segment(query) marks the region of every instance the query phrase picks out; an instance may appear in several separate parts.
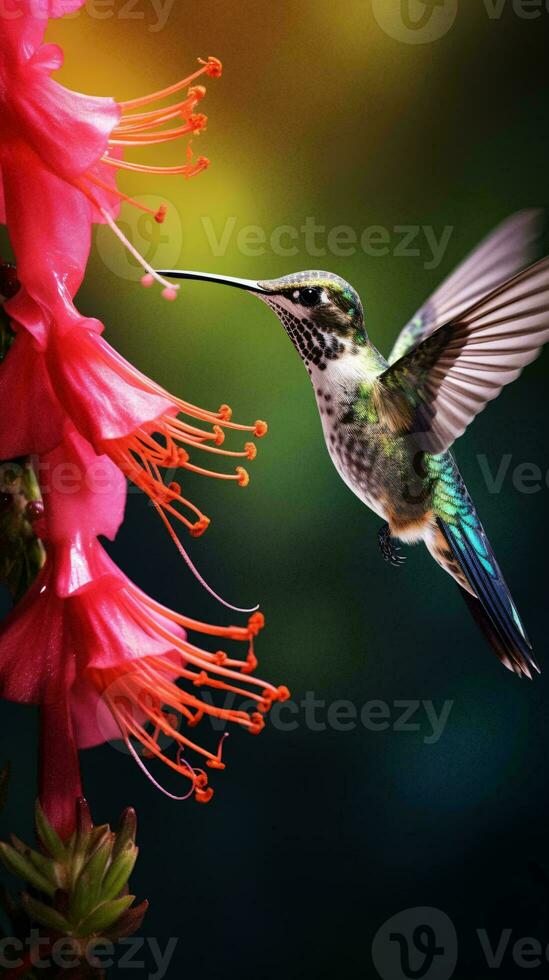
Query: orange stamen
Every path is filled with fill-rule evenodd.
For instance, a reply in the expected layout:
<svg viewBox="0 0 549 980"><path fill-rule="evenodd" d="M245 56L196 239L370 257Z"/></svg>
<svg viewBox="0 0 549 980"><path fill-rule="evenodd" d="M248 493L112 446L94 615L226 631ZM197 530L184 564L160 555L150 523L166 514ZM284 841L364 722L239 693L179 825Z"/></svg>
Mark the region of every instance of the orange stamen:
<svg viewBox="0 0 549 980"><path fill-rule="evenodd" d="M110 138L108 142L111 145L115 145L129 147L129 146L152 145L173 141L188 133L198 134L206 129L207 121L207 117L203 114L195 114L190 116L187 122L182 126L176 129L162 131L154 133L141 133L131 132L118 134L118 138Z"/></svg>
<svg viewBox="0 0 549 980"><path fill-rule="evenodd" d="M207 61L198 59L202 67L188 77L173 85L161 90L143 97L119 103L122 112L125 113L135 108L140 108L145 105L167 98L190 85L194 80L203 75L206 74L213 78L217 78L221 76L222 72L222 66L219 60L210 56Z"/></svg>
<svg viewBox="0 0 549 980"><path fill-rule="evenodd" d="M126 614L150 635L167 642L182 657L179 666L173 656L137 659L115 668L88 668L87 676L116 720L122 737L136 756L129 739L135 739L140 743L142 757L159 760L178 773L191 780L192 790L200 803L212 797L203 770L193 768L181 754L186 749L203 756L209 768L219 770L226 768L221 756L226 735L221 738L215 752L203 747L180 730L179 717L183 716L189 728L194 728L204 716L240 725L253 734L258 734L265 725L264 715L276 700L283 700L289 696L287 688L277 688L254 677L247 680L248 689L234 683L245 674L245 663L230 660L223 651L211 653L198 648L162 624L166 617L179 624L194 627L213 636L224 635L233 639L248 641L264 623L261 614L255 614L249 621L247 628L213 627L187 619L163 607L130 584L122 590L122 600ZM203 700L195 691L202 686L256 701L259 710L249 712ZM174 760L159 744L162 735L179 747ZM190 682L192 688L179 686L177 680ZM241 669L237 672L227 665L237 663ZM255 693L254 688L261 688L261 693Z"/></svg>
<svg viewBox="0 0 549 980"><path fill-rule="evenodd" d="M147 387L153 393L161 392L173 401L174 408L185 414L213 424L211 432L205 431L180 418L168 415L122 439L110 440L104 444L105 451L130 480L151 498L160 511L184 524L195 538L203 534L209 525L209 519L201 510L182 495L180 484L172 479L166 486L161 470L185 469L196 474L224 481L235 482L241 487L249 485L249 473L240 465L234 473L223 473L201 467L192 461L186 447L229 458L245 458L251 461L257 456L255 443L247 442L243 450L237 451L221 448L225 428L257 433L258 423L253 426L242 426L226 420L230 412L224 405L218 414L210 413L173 398L152 382L148 382ZM198 520L189 520L185 513L189 509ZM266 423L261 423L260 431L266 430Z"/></svg>
<svg viewBox="0 0 549 980"><path fill-rule="evenodd" d="M190 88L186 99L172 106L165 107L142 113L123 116L117 127L113 130L113 134L145 128L160 124L179 117L186 118L193 112L197 104L206 94L206 89L203 85Z"/></svg>
<svg viewBox="0 0 549 980"><path fill-rule="evenodd" d="M183 175L188 178L195 176L209 167L209 159L200 156L194 164L189 163L178 166L162 167L133 163L127 161L114 159L105 154L101 159L103 163L116 169L139 173L143 173L157 175Z"/></svg>

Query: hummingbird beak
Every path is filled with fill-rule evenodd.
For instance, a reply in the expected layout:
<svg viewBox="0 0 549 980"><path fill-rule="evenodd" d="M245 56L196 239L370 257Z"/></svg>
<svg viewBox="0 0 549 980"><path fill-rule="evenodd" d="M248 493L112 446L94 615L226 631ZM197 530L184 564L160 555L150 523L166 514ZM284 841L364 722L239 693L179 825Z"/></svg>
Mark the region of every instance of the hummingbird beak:
<svg viewBox="0 0 549 980"><path fill-rule="evenodd" d="M268 295L269 291L257 281L237 278L228 276L221 276L210 273L195 271L173 270L157 270L159 274L165 277L177 279L193 280L217 283L243 289L249 292Z"/></svg>

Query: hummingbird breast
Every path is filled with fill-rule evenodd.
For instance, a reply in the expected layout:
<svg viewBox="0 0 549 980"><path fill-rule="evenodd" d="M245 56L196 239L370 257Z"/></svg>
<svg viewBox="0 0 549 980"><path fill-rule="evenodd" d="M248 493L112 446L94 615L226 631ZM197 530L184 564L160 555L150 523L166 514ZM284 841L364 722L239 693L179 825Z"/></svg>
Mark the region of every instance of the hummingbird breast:
<svg viewBox="0 0 549 980"><path fill-rule="evenodd" d="M396 436L379 421L367 382L351 386L351 393L346 385L328 383L332 380L328 371L324 378L316 380L315 390L326 443L333 462L342 479L357 497L394 529L406 534L422 536L424 525L430 514L435 486L426 457L411 438Z"/></svg>

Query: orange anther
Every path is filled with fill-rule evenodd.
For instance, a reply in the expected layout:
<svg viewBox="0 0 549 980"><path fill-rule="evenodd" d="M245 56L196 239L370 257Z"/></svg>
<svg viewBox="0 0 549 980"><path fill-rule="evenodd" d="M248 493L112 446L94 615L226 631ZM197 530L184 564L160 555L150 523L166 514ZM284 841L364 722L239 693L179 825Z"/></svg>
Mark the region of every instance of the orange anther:
<svg viewBox="0 0 549 980"><path fill-rule="evenodd" d="M225 442L225 433L223 429L218 425L214 425L213 430L215 437L215 445L220 446Z"/></svg>
<svg viewBox="0 0 549 980"><path fill-rule="evenodd" d="M155 215L155 221L159 224L163 224L167 213L168 208L166 204L162 204L159 208Z"/></svg>
<svg viewBox="0 0 549 980"><path fill-rule="evenodd" d="M257 636L260 631L264 628L265 624L265 618L262 612L255 612L250 618L248 622L248 628L252 636Z"/></svg>
<svg viewBox="0 0 549 980"><path fill-rule="evenodd" d="M170 483L168 488L170 492L174 494L176 496L180 496L181 492L181 488L180 484L174 481Z"/></svg>
<svg viewBox="0 0 549 980"><path fill-rule="evenodd" d="M192 87L188 91L188 96L192 99L198 101L205 97L206 93L206 88L201 85L197 85Z"/></svg>
<svg viewBox="0 0 549 980"><path fill-rule="evenodd" d="M189 117L188 122L191 126L194 133L199 133L205 129L207 125L207 116L201 112L196 114L191 114Z"/></svg>
<svg viewBox="0 0 549 980"><path fill-rule="evenodd" d="M208 675L205 671L201 671L195 678L193 681L194 685L198 687L205 685L208 681Z"/></svg>
<svg viewBox="0 0 549 980"><path fill-rule="evenodd" d="M197 538L202 536L208 528L210 524L210 519L206 517L203 517L193 525L190 530L191 537Z"/></svg>
<svg viewBox="0 0 549 980"><path fill-rule="evenodd" d="M178 464L179 466L183 466L189 462L190 457L187 451L183 449L179 449L177 456Z"/></svg>
<svg viewBox="0 0 549 980"><path fill-rule="evenodd" d="M265 726L265 720L263 716L258 712L254 712L250 717L253 724L248 729L250 733L254 735L258 734L262 732Z"/></svg>
<svg viewBox="0 0 549 980"><path fill-rule="evenodd" d="M242 467L237 467L236 472L238 476L237 482L240 487L247 487L249 483L249 475L246 470Z"/></svg>
<svg viewBox="0 0 549 980"><path fill-rule="evenodd" d="M227 767L224 763L217 759L212 759L207 761L207 766L212 769L223 770Z"/></svg>
<svg viewBox="0 0 549 980"><path fill-rule="evenodd" d="M257 420L255 424L254 430L254 434L256 438L261 438L265 436L268 431L268 427L267 423L261 420Z"/></svg>
<svg viewBox="0 0 549 980"><path fill-rule="evenodd" d="M206 62L199 59L201 63L206 66L206 71L209 76L213 78L217 78L221 77L222 73L222 62L215 57L209 56Z"/></svg>
<svg viewBox="0 0 549 980"><path fill-rule="evenodd" d="M256 445L252 442L247 442L245 445L245 450L248 460L252 461L256 458L257 454L257 449Z"/></svg>
<svg viewBox="0 0 549 980"><path fill-rule="evenodd" d="M228 658L227 654L223 651L218 651L214 656L214 663L218 666L223 666L227 663Z"/></svg>
<svg viewBox="0 0 549 980"><path fill-rule="evenodd" d="M227 404L223 404L219 409L218 414L221 420L226 422L231 421L232 417L232 409Z"/></svg>
<svg viewBox="0 0 549 980"><path fill-rule="evenodd" d="M278 689L278 701L283 702L289 700L291 695L289 689L285 686L280 686Z"/></svg>
<svg viewBox="0 0 549 980"><path fill-rule="evenodd" d="M205 804L210 802L214 794L213 790L211 787L205 790L197 790L195 793L195 799L197 803Z"/></svg>

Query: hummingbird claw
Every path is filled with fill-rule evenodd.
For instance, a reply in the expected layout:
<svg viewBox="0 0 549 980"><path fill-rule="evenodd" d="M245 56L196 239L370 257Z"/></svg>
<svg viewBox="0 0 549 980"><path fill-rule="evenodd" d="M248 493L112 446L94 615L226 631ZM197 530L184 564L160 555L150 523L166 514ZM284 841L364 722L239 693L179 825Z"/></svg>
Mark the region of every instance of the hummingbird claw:
<svg viewBox="0 0 549 980"><path fill-rule="evenodd" d="M405 564L407 560L406 556L400 554L401 550L391 535L389 525L384 525L379 532L378 536L379 546L383 557L385 561L390 563L394 567L400 567Z"/></svg>

